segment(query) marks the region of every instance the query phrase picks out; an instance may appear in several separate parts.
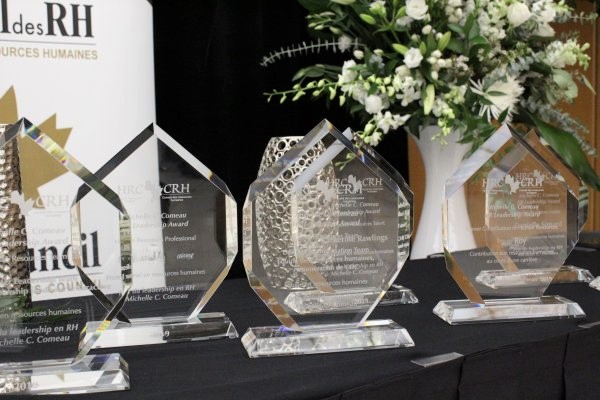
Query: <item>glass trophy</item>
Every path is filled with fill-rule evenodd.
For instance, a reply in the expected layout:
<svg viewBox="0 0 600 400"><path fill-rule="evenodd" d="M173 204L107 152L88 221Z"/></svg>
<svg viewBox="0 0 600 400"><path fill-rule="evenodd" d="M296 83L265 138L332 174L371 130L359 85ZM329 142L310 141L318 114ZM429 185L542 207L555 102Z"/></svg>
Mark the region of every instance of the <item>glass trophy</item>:
<svg viewBox="0 0 600 400"><path fill-rule="evenodd" d="M599 290L600 290L600 277L596 277L593 281L591 281L589 286L594 289Z"/></svg>
<svg viewBox="0 0 600 400"><path fill-rule="evenodd" d="M398 347L415 345L407 331L391 320L367 320L370 314L394 281L408 256L411 224L411 205L395 177L386 172L385 166L367 152L352 144L352 131L340 132L325 119L301 140L278 141L276 145L282 154L266 152L267 165L249 190L244 207L243 246L244 264L251 287L281 322L282 326L251 327L241 339L250 357L307 354Z"/></svg>
<svg viewBox="0 0 600 400"><path fill-rule="evenodd" d="M578 240L582 210L579 205L579 180L549 151L544 151L535 130L522 137L505 124L470 157L463 162L451 178L446 182L443 209L443 240L447 269L468 299L440 301L433 312L451 324L561 318L576 318L585 316L578 304L559 296L543 296L544 292L556 276ZM471 227L470 231L457 231L455 227L458 219L467 219Z"/></svg>
<svg viewBox="0 0 600 400"><path fill-rule="evenodd" d="M0 394L56 394L87 393L129 389L128 364L117 354L88 355L95 341L102 337L105 328L119 312L130 289L128 239L129 218L120 201L119 197L48 136L25 118L10 127L0 127L0 243L2 254L0 262ZM97 211L105 222L103 229L77 232L73 238L70 210L77 190L82 183L99 198ZM88 317L104 322L89 335L83 336ZM93 291L101 295L112 294L114 302L107 307L96 300ZM107 234L114 232L111 250L101 247ZM83 252L76 256L70 244L72 240L80 241ZM114 266L107 263L112 259L119 260ZM74 258L83 257L77 266Z"/></svg>
<svg viewBox="0 0 600 400"><path fill-rule="evenodd" d="M131 240L132 290L122 310L106 332L95 344L95 348L129 346L238 337L237 330L224 313L200 313L225 278L237 253L237 218L236 203L224 182L172 138L156 125L150 125L101 168L96 174L103 183L118 193L131 218ZM104 221L97 211L97 204L101 199L93 192L82 186L74 208L74 226L83 232L96 229ZM93 332L103 321L88 320L88 332ZM83 243L72 243L77 252L84 253ZM109 296L100 300L107 305L115 301Z"/></svg>
<svg viewBox="0 0 600 400"><path fill-rule="evenodd" d="M274 137L268 143L262 158L259 169L258 176L260 176L289 150L299 142L304 137L300 136L289 136L287 137ZM418 298L411 289L398 284L392 284L380 302L380 306L388 305L409 304L414 304L418 303ZM370 146L366 145L361 148L370 151L371 157L376 158L380 163L386 167L386 173L390 174L396 180L408 201L412 204L413 194L404 179L397 170L396 170ZM291 217L289 208L278 208L274 197L270 199L272 204L263 203L263 207L267 208L273 207L276 211L283 224L287 224L291 222ZM263 246L271 252L275 251L276 241L266 240ZM312 162L312 159L317 157L322 153L318 152L314 152L310 157L306 155L307 161ZM412 232L412 213L411 215L411 234Z"/></svg>

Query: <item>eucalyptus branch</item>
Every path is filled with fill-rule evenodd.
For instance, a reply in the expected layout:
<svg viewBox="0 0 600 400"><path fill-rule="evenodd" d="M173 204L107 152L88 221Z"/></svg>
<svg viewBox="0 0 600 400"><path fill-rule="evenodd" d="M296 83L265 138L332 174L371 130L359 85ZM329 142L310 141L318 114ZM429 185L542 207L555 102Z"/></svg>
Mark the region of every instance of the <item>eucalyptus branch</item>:
<svg viewBox="0 0 600 400"><path fill-rule="evenodd" d="M260 65L265 67L278 61L285 57L290 58L301 55L315 54L319 54L321 50L331 51L334 53L347 51L347 49L341 49L338 41L327 40L323 41L319 38L317 42L311 41L308 44L304 42L285 48L282 47L280 50L272 52L267 56L263 57ZM350 46L350 48L356 48L361 46L357 38L353 42Z"/></svg>

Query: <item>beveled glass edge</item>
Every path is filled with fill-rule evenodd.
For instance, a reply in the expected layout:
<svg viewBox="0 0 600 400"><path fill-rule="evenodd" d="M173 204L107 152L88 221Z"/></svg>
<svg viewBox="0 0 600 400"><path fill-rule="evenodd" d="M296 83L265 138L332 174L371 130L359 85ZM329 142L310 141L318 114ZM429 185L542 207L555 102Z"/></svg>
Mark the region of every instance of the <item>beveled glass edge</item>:
<svg viewBox="0 0 600 400"><path fill-rule="evenodd" d="M446 182L444 188L444 201L450 197L465 184L468 179L474 174L487 162L491 159L493 155L505 145L513 137L510 129L508 125L504 124L470 156L459 164L456 170Z"/></svg>
<svg viewBox="0 0 600 400"><path fill-rule="evenodd" d="M246 198L246 202L252 202L256 197L256 193L265 189L270 183L276 179L287 169L289 165L295 163L319 141L329 133L333 134L336 138L341 135L338 129L326 119L324 119L318 124L305 136L288 151L277 160L258 177L250 186Z"/></svg>
<svg viewBox="0 0 600 400"><path fill-rule="evenodd" d="M82 164L26 118L21 118L18 122L12 125L0 138L0 147L19 136L23 137L27 137L35 142L44 151L62 165L66 169L79 178L87 185L93 188L110 202L117 208L125 213L122 205L116 194L109 188L104 185L101 180L84 167ZM117 302L104 318L102 323L98 330L94 332L84 346L75 353L72 363L76 364L82 361L90 351L96 341L114 318L120 311L124 303L124 298L122 302ZM80 277L83 272L78 266L78 270Z"/></svg>

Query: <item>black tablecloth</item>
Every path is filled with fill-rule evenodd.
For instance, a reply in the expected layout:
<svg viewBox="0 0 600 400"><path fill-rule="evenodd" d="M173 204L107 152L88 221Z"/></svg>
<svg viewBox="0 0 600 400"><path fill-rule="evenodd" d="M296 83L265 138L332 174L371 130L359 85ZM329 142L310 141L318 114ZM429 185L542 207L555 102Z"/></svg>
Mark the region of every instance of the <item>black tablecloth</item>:
<svg viewBox="0 0 600 400"><path fill-rule="evenodd" d="M513 323L450 326L432 313L433 306L441 299L458 299L464 297L446 271L443 258L407 262L397 281L415 290L420 300L418 305L378 307L371 318L391 318L407 328L416 344L413 348L256 359L249 359L239 339L125 348L119 350L130 365L131 391L86 395L92 399L377 399L564 399L600 399L600 324L594 325L600 318L600 293L583 284L551 285L546 294L558 294L578 302L587 314L587 318ZM277 321L251 290L246 280L232 279L223 284L204 311L223 311L233 320L241 336L249 326L277 325ZM596 275L600 274L600 252L576 250L567 262L588 268ZM464 356L445 363L426 368L415 364L410 360L457 351Z"/></svg>

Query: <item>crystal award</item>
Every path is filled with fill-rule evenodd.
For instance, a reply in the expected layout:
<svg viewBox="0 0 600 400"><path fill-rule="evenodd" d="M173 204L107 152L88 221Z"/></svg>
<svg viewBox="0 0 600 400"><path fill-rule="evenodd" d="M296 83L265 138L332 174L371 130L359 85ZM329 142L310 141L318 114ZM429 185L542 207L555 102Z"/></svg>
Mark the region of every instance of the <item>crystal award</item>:
<svg viewBox="0 0 600 400"><path fill-rule="evenodd" d="M129 346L238 337L237 330L224 313L200 313L225 278L237 253L237 218L236 203L224 182L172 138L156 125L150 125L102 167L95 175L119 195L131 218L131 241L132 289L123 308L103 337L94 343L96 348ZM93 230L104 218L97 212L98 196L82 186L74 208L74 225L83 232ZM91 333L102 322L90 320L87 325ZM81 243L73 243L74 248L81 253L85 251ZM100 299L107 304L112 304L113 298Z"/></svg>
<svg viewBox="0 0 600 400"><path fill-rule="evenodd" d="M48 136L24 118L12 126L0 128L0 247L2 251L0 274L0 394L53 394L86 393L129 389L128 364L117 354L89 355L94 342L101 337L106 326L120 311L131 285L129 279L128 234L129 220L118 196ZM70 209L77 190L82 183L99 197L97 212L102 213L105 225L102 230L81 231L72 236ZM86 337L82 334L88 318L100 319L104 323ZM114 301L110 306L99 303L93 295L93 290L101 296L111 293ZM75 262L76 255L71 245L72 240L80 241L82 250L80 263ZM109 231L114 231L112 251L103 247ZM114 266L108 265L109 258L119 260Z"/></svg>
<svg viewBox="0 0 600 400"><path fill-rule="evenodd" d="M599 290L600 290L600 277L596 277L593 281L591 281L589 286L594 289Z"/></svg>
<svg viewBox="0 0 600 400"><path fill-rule="evenodd" d="M290 136L286 137L274 137L269 141L263 154L259 169L258 176L260 176L289 150L303 138L302 136ZM385 294L379 304L381 306L385 305L414 304L418 303L418 299L412 290L399 284L392 284ZM370 152L370 156L378 161L381 167L396 180L406 199L412 205L413 197L413 193L404 179L396 169L392 166L371 147L365 144L362 149ZM277 214L276 218L281 220L282 224L287 224L291 223L291 218L289 207L282 208L277 206L277 202L274 196L267 196L262 203L263 208L273 208ZM263 246L272 254L278 252L276 246L277 242L273 240L265 240ZM312 159L318 157L322 152L317 150L309 155L305 156L308 162L312 162ZM412 223L413 219L411 214L410 218L411 224L411 234L412 232ZM265 228L264 235L270 234ZM274 191L275 186L269 188ZM412 214L412 207L410 211Z"/></svg>
<svg viewBox="0 0 600 400"><path fill-rule="evenodd" d="M283 154L267 154L267 165L248 191L243 214L243 259L250 285L280 322L281 326L251 327L241 339L250 357L306 354L410 346L414 344L407 331L391 320L367 320L369 316L397 276L408 256L411 224L410 204L395 177L389 174L377 159L351 143L352 133L349 129L342 134L325 119L296 144L296 139L278 142L277 146Z"/></svg>
<svg viewBox="0 0 600 400"><path fill-rule="evenodd" d="M523 136L504 125L467 159L462 163L452 177L446 182L443 209L443 240L447 269L466 296L466 300L440 301L433 312L451 324L577 317L585 316L578 304L558 296L543 296L545 290L553 280L578 240L581 217L579 186L572 181L571 172L563 168L552 152L543 150L535 130ZM469 221L470 230L458 232L455 228L458 220Z"/></svg>

